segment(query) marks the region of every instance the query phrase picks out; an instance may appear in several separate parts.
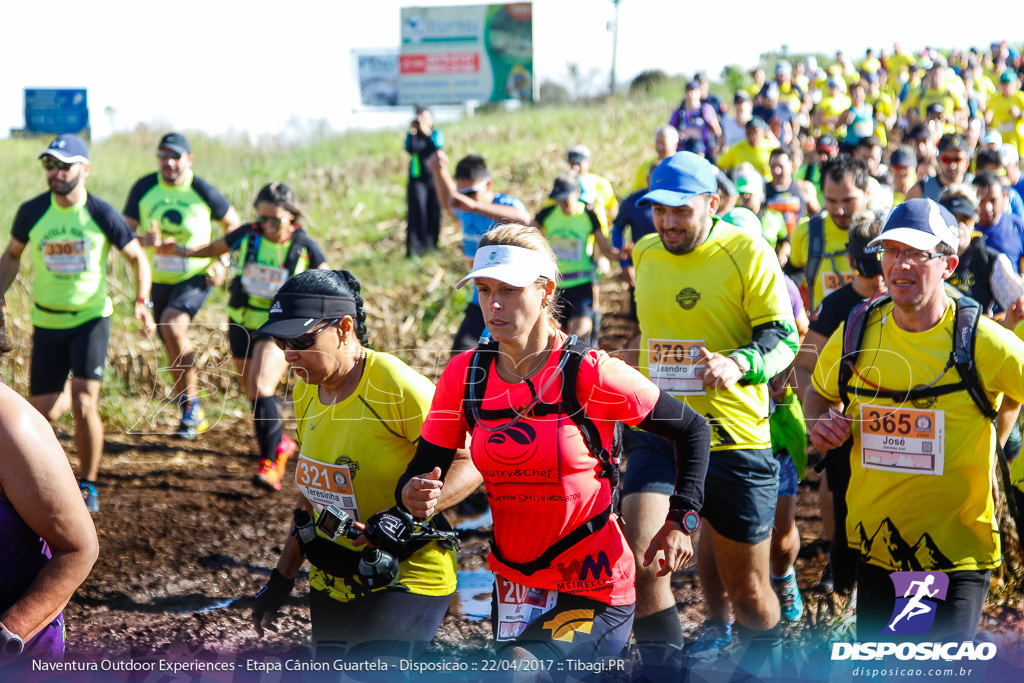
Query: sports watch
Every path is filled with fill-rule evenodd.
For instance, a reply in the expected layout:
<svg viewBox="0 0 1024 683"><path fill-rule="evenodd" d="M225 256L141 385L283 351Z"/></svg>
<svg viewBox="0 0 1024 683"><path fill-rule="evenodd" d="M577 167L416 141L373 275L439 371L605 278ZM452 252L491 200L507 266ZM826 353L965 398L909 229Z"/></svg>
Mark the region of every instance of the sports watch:
<svg viewBox="0 0 1024 683"><path fill-rule="evenodd" d="M10 630L0 622L0 654L7 657L16 657L21 655L24 649L24 644L21 638Z"/></svg>
<svg viewBox="0 0 1024 683"><path fill-rule="evenodd" d="M744 354L738 352L734 352L726 356L735 362L741 371L741 377L745 377L749 373L751 366L749 361Z"/></svg>
<svg viewBox="0 0 1024 683"><path fill-rule="evenodd" d="M695 533L700 528L700 516L696 511L689 509L688 502L681 496L673 494L669 500L670 509L666 517L666 521L676 522L681 526L683 531L688 535Z"/></svg>

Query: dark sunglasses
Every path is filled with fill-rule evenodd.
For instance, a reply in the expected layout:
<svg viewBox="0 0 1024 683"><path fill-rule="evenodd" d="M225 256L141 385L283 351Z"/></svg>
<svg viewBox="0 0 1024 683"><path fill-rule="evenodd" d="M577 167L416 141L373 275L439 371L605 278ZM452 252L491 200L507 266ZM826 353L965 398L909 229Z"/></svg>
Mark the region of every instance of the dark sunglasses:
<svg viewBox="0 0 1024 683"><path fill-rule="evenodd" d="M286 223L289 219L285 218L275 217L257 216L256 222L261 225L267 225L273 228L279 228Z"/></svg>
<svg viewBox="0 0 1024 683"><path fill-rule="evenodd" d="M274 337L274 341L279 348L283 350L302 351L307 350L312 347L318 335L338 323L340 319L334 319L318 329L295 338L289 339Z"/></svg>
<svg viewBox="0 0 1024 683"><path fill-rule="evenodd" d="M158 150L157 156L162 159L172 159L177 160L181 158L183 154L167 150Z"/></svg>
<svg viewBox="0 0 1024 683"><path fill-rule="evenodd" d="M72 168L74 164L60 161L52 157L48 156L42 159L42 164L46 170L51 171L51 170L66 171Z"/></svg>

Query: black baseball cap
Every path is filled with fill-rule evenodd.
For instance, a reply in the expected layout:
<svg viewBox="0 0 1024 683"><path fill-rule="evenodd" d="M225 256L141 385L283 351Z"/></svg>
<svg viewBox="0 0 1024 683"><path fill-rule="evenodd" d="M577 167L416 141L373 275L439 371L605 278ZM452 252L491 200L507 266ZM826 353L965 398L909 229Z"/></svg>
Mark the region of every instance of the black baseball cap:
<svg viewBox="0 0 1024 683"><path fill-rule="evenodd" d="M327 296L307 293L279 293L274 299L269 310L268 321L261 326L256 333L284 339L293 339L304 334L321 321L340 319L348 315L355 317L357 314L356 301L350 297Z"/></svg>
<svg viewBox="0 0 1024 683"><path fill-rule="evenodd" d="M167 149L182 154L190 154L192 150L191 146L187 138L182 134L175 132L171 132L162 137L157 149Z"/></svg>
<svg viewBox="0 0 1024 683"><path fill-rule="evenodd" d="M553 184L553 187L548 197L556 201L560 201L568 199L573 192L579 191L580 188L578 176L574 173L562 173L557 176Z"/></svg>

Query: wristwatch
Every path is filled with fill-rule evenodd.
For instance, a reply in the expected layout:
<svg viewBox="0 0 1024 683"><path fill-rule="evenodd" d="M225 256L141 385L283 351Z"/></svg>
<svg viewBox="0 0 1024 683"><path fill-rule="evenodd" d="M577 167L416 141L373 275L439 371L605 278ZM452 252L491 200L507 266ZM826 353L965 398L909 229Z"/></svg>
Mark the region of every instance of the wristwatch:
<svg viewBox="0 0 1024 683"><path fill-rule="evenodd" d="M0 654L6 657L16 657L21 655L24 648L24 644L21 638L12 632L4 625L0 622Z"/></svg>
<svg viewBox="0 0 1024 683"><path fill-rule="evenodd" d="M669 499L670 508L665 520L679 523L685 534L690 535L696 532L700 526L700 515L695 511L688 508L688 502L681 496L673 494Z"/></svg>
<svg viewBox="0 0 1024 683"><path fill-rule="evenodd" d="M135 303L138 304L140 303L145 305L148 309L153 309L153 303L151 299L146 297L139 296L136 299Z"/></svg>
<svg viewBox="0 0 1024 683"><path fill-rule="evenodd" d="M750 363L744 354L737 352L733 352L727 356L737 364L741 372L741 378L746 376L750 369Z"/></svg>

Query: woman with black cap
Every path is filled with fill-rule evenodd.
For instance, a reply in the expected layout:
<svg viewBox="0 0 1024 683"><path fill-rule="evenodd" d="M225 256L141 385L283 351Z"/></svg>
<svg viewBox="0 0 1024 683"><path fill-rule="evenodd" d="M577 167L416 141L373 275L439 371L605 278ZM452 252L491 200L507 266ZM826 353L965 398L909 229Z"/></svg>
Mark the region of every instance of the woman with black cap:
<svg viewBox="0 0 1024 683"><path fill-rule="evenodd" d="M597 350L581 348L557 327L553 314L558 276L555 254L538 230L523 225L504 225L487 232L479 245L472 271L458 286L474 279L492 342L455 357L442 373L416 454L398 492L405 507L416 517L428 517L457 498L461 478L450 471L453 456L470 433L472 458L484 479L493 520L493 541L488 563L496 578L492 598L493 630L501 655L517 659L558 660L618 656L630 633L636 600L634 557L612 508L618 472L613 449L613 434L617 420L667 438L676 445L676 489L666 521L646 550L645 565L658 559L664 576L693 557L689 535L698 530L711 431L702 417L623 362Z"/></svg>
<svg viewBox="0 0 1024 683"><path fill-rule="evenodd" d="M429 643L445 614L455 586L455 552L451 544L436 540L407 544L390 552L398 560L397 574L390 583L376 568L381 556L368 557L362 547L367 537L358 533L395 505L394 487L413 456L434 390L430 381L393 356L372 350L368 344L366 318L358 280L348 271L311 270L291 278L277 292L260 333L274 338L298 379L293 392L299 450L295 479L300 491L295 512L295 525L266 587L259 593L252 619L258 632L271 623L293 587L295 577L305 560L310 559L310 615L314 642L350 645L375 641L401 641L420 644L401 651L407 656ZM481 482L462 450L453 466L467 490L452 491L465 496Z"/></svg>
<svg viewBox="0 0 1024 683"><path fill-rule="evenodd" d="M256 439L259 447L259 467L253 479L256 485L279 491L288 460L295 452L296 444L282 429L280 407L275 393L287 366L284 356L270 338L255 331L266 321L272 298L287 279L300 272L315 268L327 269L326 259L319 246L299 224L304 215L287 184L275 181L262 186L253 203L257 216L254 222L244 224L215 242L189 249L170 240L157 246L157 253L197 258L216 258L230 252L237 274L230 286L228 338L236 372L252 406Z"/></svg>

